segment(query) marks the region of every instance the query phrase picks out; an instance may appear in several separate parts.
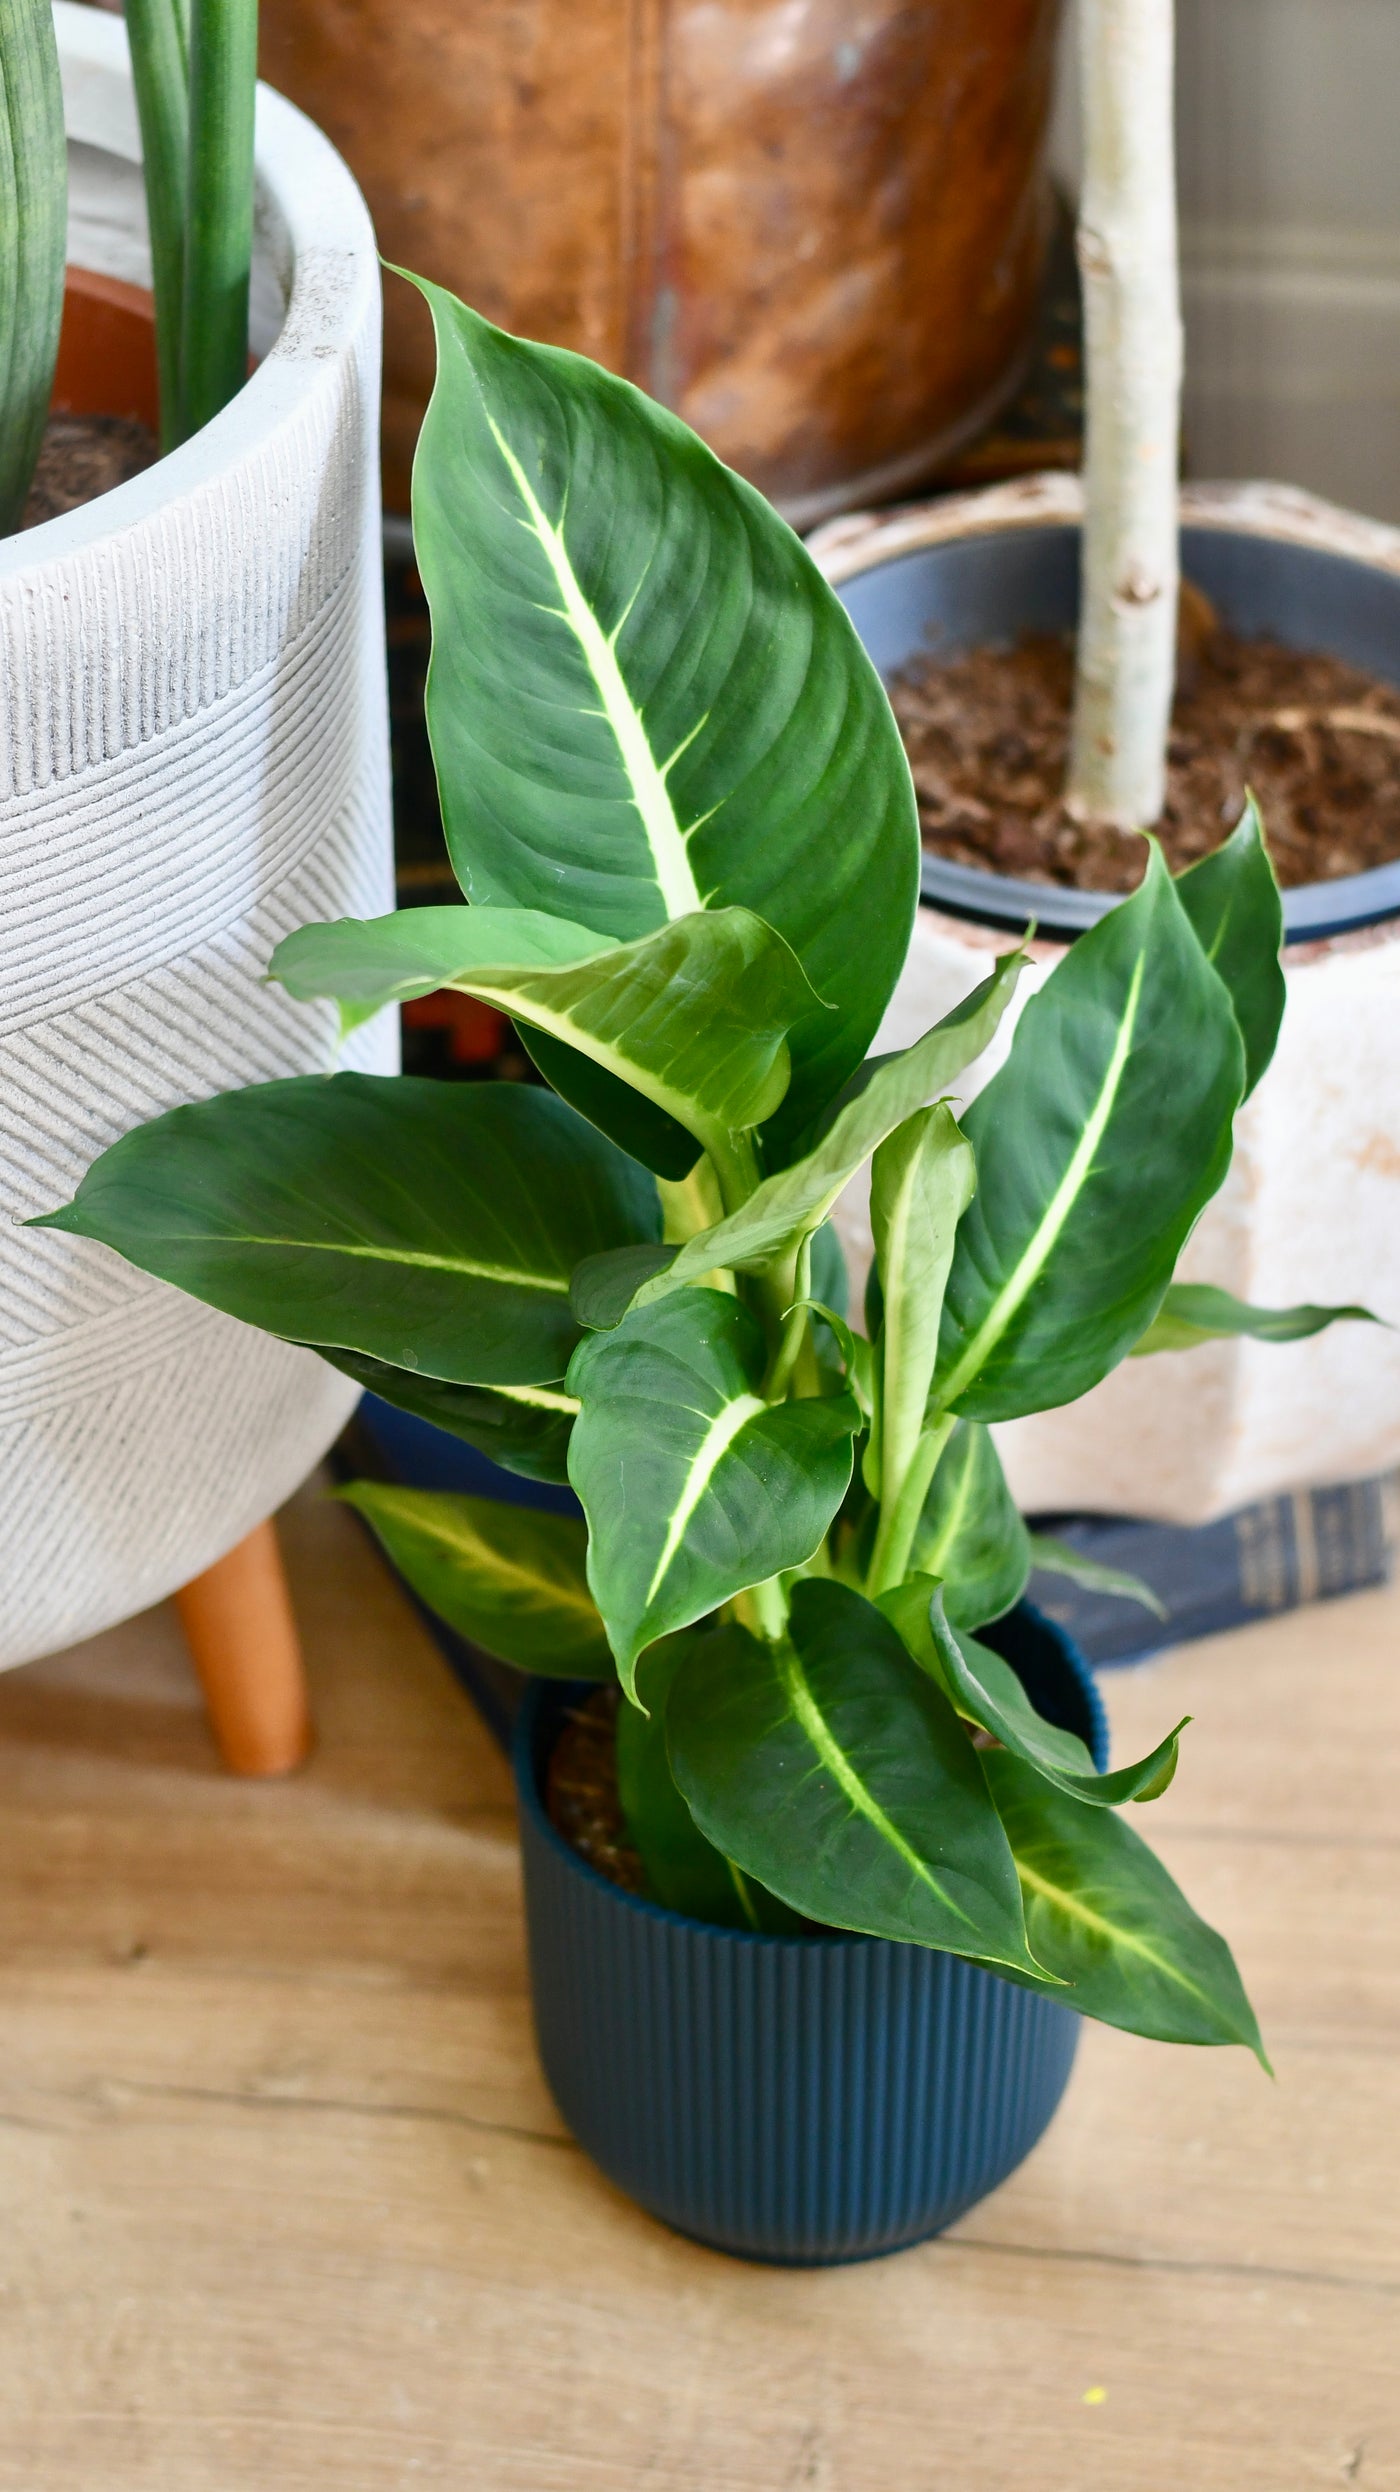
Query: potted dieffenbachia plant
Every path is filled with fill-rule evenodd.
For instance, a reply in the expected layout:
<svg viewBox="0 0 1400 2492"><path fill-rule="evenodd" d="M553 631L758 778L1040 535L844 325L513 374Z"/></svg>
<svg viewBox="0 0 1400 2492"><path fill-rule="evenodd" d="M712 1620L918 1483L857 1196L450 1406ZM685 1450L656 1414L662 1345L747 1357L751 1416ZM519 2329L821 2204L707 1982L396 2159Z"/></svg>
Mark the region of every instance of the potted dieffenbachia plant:
<svg viewBox="0 0 1400 2492"><path fill-rule="evenodd" d="M1079 942L1022 1012L1004 1065L960 1117L957 1086L1004 1022L1025 960L1010 952L969 998L902 1055L866 1057L907 946L919 871L914 795L885 695L841 608L788 528L676 420L585 360L511 339L430 286L440 367L415 466L415 542L435 621L428 709L452 858L470 905L302 927L277 946L269 973L285 995L337 1001L346 1026L444 986L488 1000L517 1021L547 1085L458 1086L352 1074L266 1083L173 1111L117 1142L47 1225L102 1242L217 1307L300 1344L535 1477L570 1480L587 1519L366 1484L355 1495L422 1596L490 1652L556 1678L617 1684L620 1798L648 1891L627 1894L574 1855L540 1815L558 1700L528 1707L522 1759L538 2025L560 2100L607 2166L687 2229L771 2256L842 2256L928 2231L1024 2153L1064 2085L1077 2011L1164 2041L1261 2044L1234 1962L1121 1812L1166 1790L1182 1724L1141 1759L1106 1771L1093 1691L1060 1644L1017 1609L1031 1560L988 1424L1072 1399L1126 1356L1241 1327L1283 1337L1343 1310L1262 1314L1172 1280L1178 1253L1229 1164L1233 1116L1270 1059L1282 1008L1279 897L1255 818L1176 883L1154 848L1141 890ZM877 1259L862 1332L849 1317L828 1215L868 1161Z"/></svg>

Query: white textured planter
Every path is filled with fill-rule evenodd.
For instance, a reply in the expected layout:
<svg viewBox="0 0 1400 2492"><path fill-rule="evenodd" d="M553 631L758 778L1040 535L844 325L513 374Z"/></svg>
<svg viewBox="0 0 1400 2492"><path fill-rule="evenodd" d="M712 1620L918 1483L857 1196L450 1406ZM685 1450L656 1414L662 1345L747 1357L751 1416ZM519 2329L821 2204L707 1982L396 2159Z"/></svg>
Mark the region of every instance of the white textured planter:
<svg viewBox="0 0 1400 2492"><path fill-rule="evenodd" d="M85 508L0 545L0 1664L12 1665L96 1630L160 1597L203 1568L272 1511L323 1454L354 1404L356 1389L319 1360L207 1310L93 1245L11 1225L67 1198L98 1151L151 1113L225 1087L330 1067L337 1058L331 1009L298 1007L258 982L276 939L304 920L392 906L377 464L380 281L369 218L347 170L322 136L285 101L263 90L258 107L259 202L254 341L264 358L240 397L197 437L151 471ZM121 22L56 0L73 176L69 261L149 284L137 130ZM395 1042L388 1015L345 1058L390 1071Z"/></svg>
<svg viewBox="0 0 1400 2492"><path fill-rule="evenodd" d="M1284 950L1288 1004L1275 1063L1239 1119L1232 1172L1186 1248L1181 1276L1220 1285L1257 1304L1359 1301L1400 1324L1400 923L1394 920ZM1307 1484L1361 1477L1400 1463L1400 1332L1350 1324L1293 1346L1230 1342L1126 1364L1077 1404L996 1430L1013 1491L1026 1510L1127 1511L1185 1523L1211 1519L1255 1498ZM1080 506L1074 479L1046 478L893 514L835 522L813 541L813 551L838 587L931 546L1077 524ZM1190 488L1183 499L1183 526L1301 546L1400 584L1400 533L1275 486ZM992 957L1014 937L921 906L906 967L875 1047L906 1046L984 976ZM1048 973L1064 947L1038 941L1021 1000ZM846 1222L853 1262L870 1249L859 1204ZM1400 681L1400 629L1388 671Z"/></svg>

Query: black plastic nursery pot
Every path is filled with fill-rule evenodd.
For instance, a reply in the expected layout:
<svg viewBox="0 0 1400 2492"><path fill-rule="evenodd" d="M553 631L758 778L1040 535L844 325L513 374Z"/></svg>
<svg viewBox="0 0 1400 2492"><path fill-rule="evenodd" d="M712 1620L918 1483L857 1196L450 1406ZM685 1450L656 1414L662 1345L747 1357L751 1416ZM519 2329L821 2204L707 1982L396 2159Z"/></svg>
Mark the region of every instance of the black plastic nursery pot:
<svg viewBox="0 0 1400 2492"><path fill-rule="evenodd" d="M541 2063L564 2120L608 2177L652 2214L703 2244L757 2261L805 2267L877 2257L937 2233L995 2187L1024 2159L1048 2125L1069 2080L1080 2024L1073 2011L958 1959L913 1946L840 1934L780 1939L707 1926L623 1891L586 1863L551 1825L542 1799L545 1769L573 1688L536 1680L522 1705L515 1736L532 1996ZM1042 1713L1087 1740L1101 1770L1107 1760L1107 1722L1089 1669L1063 1632L1025 1605L984 1634L1009 1658Z"/></svg>
<svg viewBox="0 0 1400 2492"><path fill-rule="evenodd" d="M893 513L834 522L811 545L886 680L921 652L1010 645L1026 633L1062 632L1077 625L1079 596L1078 485L1074 479L1046 477ZM1400 533L1279 486L1186 487L1182 501L1181 570L1210 597L1223 621L1243 637L1262 636L1337 657L1400 685ZM1033 919L1044 936L1069 940L1104 915L1122 895L1023 881L924 853L920 896L947 914L1020 931ZM1295 888L1284 893L1285 941L1294 945L1344 933L1400 914L1400 860L1357 875Z"/></svg>

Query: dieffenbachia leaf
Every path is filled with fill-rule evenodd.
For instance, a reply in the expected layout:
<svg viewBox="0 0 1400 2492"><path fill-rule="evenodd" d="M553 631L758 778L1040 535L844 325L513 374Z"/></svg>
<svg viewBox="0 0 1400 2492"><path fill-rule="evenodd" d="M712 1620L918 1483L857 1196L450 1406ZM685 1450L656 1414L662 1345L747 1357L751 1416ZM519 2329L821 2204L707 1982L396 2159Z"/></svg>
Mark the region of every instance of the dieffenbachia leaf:
<svg viewBox="0 0 1400 2492"><path fill-rule="evenodd" d="M1027 1529L1012 1498L990 1433L981 1423L960 1420L941 1455L911 1547L910 1570L942 1580L948 1617L959 1628L973 1629L1004 1614L1022 1597L1031 1566Z"/></svg>
<svg viewBox="0 0 1400 2492"><path fill-rule="evenodd" d="M500 1387L466 1385L402 1369L354 1351L317 1344L318 1355L386 1402L461 1439L517 1475L548 1483L567 1484L567 1447L578 1402L558 1385L515 1385Z"/></svg>
<svg viewBox="0 0 1400 2492"><path fill-rule="evenodd" d="M299 999L333 996L355 1021L389 1003L448 988L474 995L552 1037L633 1089L718 1157L732 1132L758 1125L774 1111L788 1084L787 1030L821 1006L788 944L746 908L697 911L626 945L535 910L482 907L414 908L372 921L345 920L302 927L278 945L268 972Z"/></svg>
<svg viewBox="0 0 1400 2492"><path fill-rule="evenodd" d="M486 1652L525 1669L559 1677L613 1680L612 1655L586 1580L586 1532L577 1517L539 1511L486 1498L358 1481L339 1492L370 1524L389 1557L415 1593L446 1624Z"/></svg>
<svg viewBox="0 0 1400 2492"><path fill-rule="evenodd" d="M1232 1120L1243 1090L1244 1052L1229 995L1205 957L1155 843L1140 889L1077 940L1020 1017L1008 1060L966 1112L962 1123L976 1155L979 1187L961 1225L945 1298L936 1398L939 1409L991 1422L1057 1406L1089 1390L1129 1350L1156 1313L1186 1237L1229 1166Z"/></svg>
<svg viewBox="0 0 1400 2492"><path fill-rule="evenodd" d="M562 1377L580 1332L569 1306L569 1277L581 1256L659 1236L660 1209L653 1180L562 1102L535 1088L346 1074L264 1083L176 1109L126 1134L89 1168L72 1203L36 1223L105 1242L138 1266L241 1319L298 1342L360 1351L391 1365L473 1384L551 1383Z"/></svg>
<svg viewBox="0 0 1400 2492"><path fill-rule="evenodd" d="M616 1728L618 1795L632 1841L642 1860L651 1893L661 1904L710 1925L788 1935L800 1926L798 1916L741 1871L702 1835L672 1775L666 1744L666 1709L677 1668L691 1645L705 1643L703 1632L668 1637L648 1650L640 1665L639 1684L647 1710L624 1702L619 1709Z"/></svg>
<svg viewBox="0 0 1400 2492"><path fill-rule="evenodd" d="M878 1146L872 1162L870 1214L882 1294L877 1478L866 1481L873 1494L891 1502L901 1493L918 1454L937 1354L942 1300L959 1220L973 1196L977 1179L972 1151L945 1101L911 1115ZM914 1484L913 1495L921 1498L922 1482Z"/></svg>
<svg viewBox="0 0 1400 2492"><path fill-rule="evenodd" d="M832 1926L970 1955L1000 1967L1037 1970L1027 1951L1015 1871L976 1753L941 1690L913 1664L890 1623L856 1592L835 1582L807 1579L793 1587L789 1641L765 1644L735 1625L696 1641L679 1666L666 1713L671 1768L697 1823L712 1843L796 1910Z"/></svg>
<svg viewBox="0 0 1400 2492"><path fill-rule="evenodd" d="M853 1175L894 1130L948 1087L987 1047L1013 994L1026 955L1017 952L1002 957L994 973L909 1049L862 1068L824 1134L806 1156L764 1180L741 1209L688 1241L668 1273L641 1292L644 1303L719 1266L747 1268L761 1263L819 1228Z"/></svg>
<svg viewBox="0 0 1400 2492"><path fill-rule="evenodd" d="M1280 1310L1252 1307L1223 1289L1203 1284L1172 1284L1156 1316L1135 1345L1131 1355L1142 1356L1158 1352L1187 1350L1214 1339L1242 1336L1273 1343L1286 1343L1310 1337L1336 1322L1350 1320L1375 1322L1379 1320L1365 1307L1350 1304L1329 1306L1302 1304Z"/></svg>
<svg viewBox="0 0 1400 2492"><path fill-rule="evenodd" d="M643 1281L668 1267L677 1250L674 1246L648 1243L614 1249L586 1258L575 1268L570 1287L571 1306L580 1323L591 1330L612 1330L623 1318Z"/></svg>
<svg viewBox="0 0 1400 2492"><path fill-rule="evenodd" d="M948 1622L940 1586L931 1591L928 1615L937 1675L957 1711L1058 1788L1088 1805L1101 1808L1158 1798L1169 1786L1177 1768L1179 1735L1191 1717L1185 1717L1147 1757L1128 1767L1100 1774L1088 1746L1074 1734L1047 1722L1033 1707L1015 1670L1006 1660Z"/></svg>
<svg viewBox="0 0 1400 2492"><path fill-rule="evenodd" d="M1133 1600L1164 1621L1169 1613L1152 1587L1132 1573L1106 1565L1052 1535L1033 1533L1027 1535L1032 1569L1062 1576L1086 1589L1108 1596Z"/></svg>
<svg viewBox="0 0 1400 2492"><path fill-rule="evenodd" d="M652 1641L699 1618L742 1590L807 1561L820 1545L848 1487L859 1412L849 1393L768 1405L761 1397L768 1352L759 1322L734 1296L698 1287L628 1315L617 1329L586 1338L572 1359L567 1383L581 1403L570 1446L569 1471L590 1525L589 1581L609 1632L625 1691L633 1694L636 1657Z"/></svg>
<svg viewBox="0 0 1400 2492"><path fill-rule="evenodd" d="M627 941L699 909L741 904L778 929L833 1012L812 1014L793 1034L793 1079L769 1140L799 1134L864 1056L904 960L917 894L919 843L913 786L884 690L846 614L793 532L677 419L583 357L507 337L438 287L419 281L435 322L439 372L414 459L414 544L434 623L426 707L451 858L469 899L560 914Z"/></svg>
<svg viewBox="0 0 1400 2492"><path fill-rule="evenodd" d="M1280 957L1284 931L1282 900L1263 837L1263 826L1256 800L1249 794L1240 822L1227 841L1176 878L1176 889L1206 955L1227 987L1243 1040L1246 1063L1246 1096L1254 1087L1272 1059L1285 1006L1285 982Z"/></svg>
<svg viewBox="0 0 1400 2492"><path fill-rule="evenodd" d="M1029 1943L1038 1961L1072 1987L1050 1993L1089 2017L1151 2038L1185 2044L1243 2044L1268 2068L1257 2024L1226 1941L1198 1917L1156 1856L1117 1815L1056 1790L1018 1756L992 1749L981 1760L1020 1875ZM1009 1977L1039 1988L1015 1971Z"/></svg>

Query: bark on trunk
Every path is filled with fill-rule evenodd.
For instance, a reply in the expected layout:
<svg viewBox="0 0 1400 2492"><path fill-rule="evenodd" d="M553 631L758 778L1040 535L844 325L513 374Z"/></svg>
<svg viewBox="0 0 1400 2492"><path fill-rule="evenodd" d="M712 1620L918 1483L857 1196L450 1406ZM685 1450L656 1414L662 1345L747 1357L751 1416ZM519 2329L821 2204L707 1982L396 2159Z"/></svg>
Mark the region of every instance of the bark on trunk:
<svg viewBox="0 0 1400 2492"><path fill-rule="evenodd" d="M1173 0L1081 0L1081 78L1084 110L1085 174L1078 242L1083 283L1087 376L1082 597L1068 798L1071 811L1135 829L1155 822L1163 803L1166 741L1174 683L1178 570L1177 470L1182 372L1173 133Z"/></svg>

